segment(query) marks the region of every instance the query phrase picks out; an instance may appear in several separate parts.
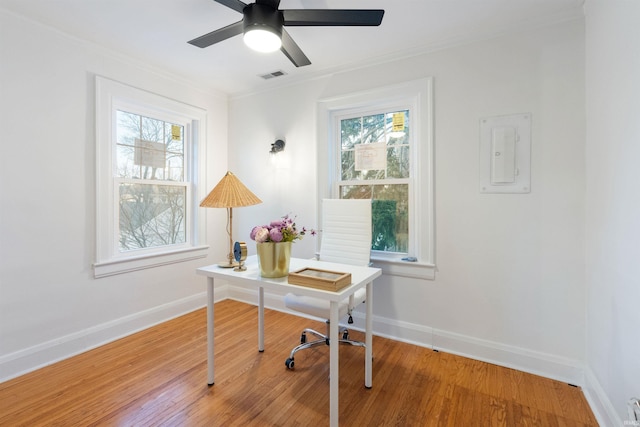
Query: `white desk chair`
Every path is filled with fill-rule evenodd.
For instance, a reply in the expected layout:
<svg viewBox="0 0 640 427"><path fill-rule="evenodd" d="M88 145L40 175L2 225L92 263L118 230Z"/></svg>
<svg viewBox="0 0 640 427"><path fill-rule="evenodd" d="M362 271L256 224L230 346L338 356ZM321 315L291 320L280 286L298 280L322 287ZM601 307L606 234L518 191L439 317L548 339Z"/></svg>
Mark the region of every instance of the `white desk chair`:
<svg viewBox="0 0 640 427"><path fill-rule="evenodd" d="M319 259L324 261L366 266L370 264L370 257L372 234L371 199L324 199L322 207L322 238ZM290 293L285 296L285 306L289 309L325 319L330 318L330 305L328 301L306 296L301 296ZM299 345L292 350L285 363L288 369L294 369L294 356L298 351L319 345L329 345L329 320L326 320L327 332L324 334L308 328L302 331ZM364 301L366 294L366 288L361 288L353 295L339 304L339 318L349 315L349 323L353 322L351 315L352 309ZM338 342L364 347L364 342L349 340L348 330L344 329L340 330L342 337ZM307 341L307 332L319 338L313 341Z"/></svg>

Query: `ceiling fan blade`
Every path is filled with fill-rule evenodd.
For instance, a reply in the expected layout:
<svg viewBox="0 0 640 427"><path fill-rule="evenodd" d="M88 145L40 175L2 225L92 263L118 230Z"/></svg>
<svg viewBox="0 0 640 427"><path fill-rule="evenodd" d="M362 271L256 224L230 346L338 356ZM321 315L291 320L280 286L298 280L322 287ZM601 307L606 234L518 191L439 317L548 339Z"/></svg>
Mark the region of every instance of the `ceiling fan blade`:
<svg viewBox="0 0 640 427"><path fill-rule="evenodd" d="M294 41L284 28L282 30L282 39L281 37L282 45L281 50L289 59L296 67L306 66L311 64L310 60L306 56L299 47Z"/></svg>
<svg viewBox="0 0 640 427"><path fill-rule="evenodd" d="M278 9L280 2L280 0L256 0L256 3L266 5L271 7L274 9Z"/></svg>
<svg viewBox="0 0 640 427"><path fill-rule="evenodd" d="M248 5L239 0L213 0L236 11L240 13L242 13L244 8Z"/></svg>
<svg viewBox="0 0 640 427"><path fill-rule="evenodd" d="M291 9L282 11L285 26L377 26L381 24L384 13L384 10L370 10L372 9L354 10L320 9Z"/></svg>
<svg viewBox="0 0 640 427"><path fill-rule="evenodd" d="M204 48L232 37L243 33L243 21L239 21L223 28L216 30L192 40L187 42L193 45L202 48Z"/></svg>

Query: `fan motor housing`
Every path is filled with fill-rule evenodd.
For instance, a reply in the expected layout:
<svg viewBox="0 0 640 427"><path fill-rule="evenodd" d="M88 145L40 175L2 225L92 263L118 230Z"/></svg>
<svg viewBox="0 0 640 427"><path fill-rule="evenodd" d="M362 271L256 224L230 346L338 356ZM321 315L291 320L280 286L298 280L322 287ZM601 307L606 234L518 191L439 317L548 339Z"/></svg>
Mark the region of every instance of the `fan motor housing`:
<svg viewBox="0 0 640 427"><path fill-rule="evenodd" d="M244 18L243 21L243 27L245 34L249 29L264 28L275 33L281 37L284 20L282 12L263 4L253 3L246 6L243 11Z"/></svg>

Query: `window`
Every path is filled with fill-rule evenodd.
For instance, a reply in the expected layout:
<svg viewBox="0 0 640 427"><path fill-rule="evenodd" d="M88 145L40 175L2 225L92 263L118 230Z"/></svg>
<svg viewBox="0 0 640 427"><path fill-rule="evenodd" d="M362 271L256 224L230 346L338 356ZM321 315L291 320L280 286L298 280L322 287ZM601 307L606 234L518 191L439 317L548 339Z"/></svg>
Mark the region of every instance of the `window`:
<svg viewBox="0 0 640 427"><path fill-rule="evenodd" d="M327 167L319 167L320 198L372 198L372 260L387 274L433 279L435 273L434 258L434 247L432 139L432 85L431 78L398 85L320 101L318 123L328 123L319 129L319 164Z"/></svg>
<svg viewBox="0 0 640 427"><path fill-rule="evenodd" d="M203 241L204 225L198 219L197 210L199 171L204 169L198 163L198 158L202 156L204 133L200 130L207 118L202 110L106 79L96 77L97 181L97 259L93 269L96 278L205 256L207 247L199 244Z"/></svg>
<svg viewBox="0 0 640 427"><path fill-rule="evenodd" d="M335 115L336 123L335 129L340 135L335 135L334 141L340 141L339 158L337 162L338 175L336 181L338 198L372 199L373 236L372 251L395 253L407 256L409 252L408 234L409 230L409 192L411 184L409 108L400 110L388 111L382 110L364 113Z"/></svg>
<svg viewBox="0 0 640 427"><path fill-rule="evenodd" d="M119 227L118 248L120 252L134 251L140 249L180 244L186 242L186 202L189 197L190 187L184 176L185 155L184 130L185 126L160 120L121 110L116 110L116 165L114 177L118 188L118 223Z"/></svg>

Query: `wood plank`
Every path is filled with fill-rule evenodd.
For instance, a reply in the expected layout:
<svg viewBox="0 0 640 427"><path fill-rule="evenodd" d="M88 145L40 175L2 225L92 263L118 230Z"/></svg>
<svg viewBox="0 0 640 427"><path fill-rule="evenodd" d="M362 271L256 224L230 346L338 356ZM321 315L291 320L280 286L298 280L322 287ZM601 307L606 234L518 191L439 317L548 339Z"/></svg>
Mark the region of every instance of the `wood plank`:
<svg viewBox="0 0 640 427"><path fill-rule="evenodd" d="M296 354L296 370L287 370L284 362L293 346L298 345L301 328L309 326L324 332L325 324L265 309L265 353L257 352L257 307L227 299L216 304L216 385L206 386L206 310L202 309L15 379L0 384L0 426L99 425L262 426L300 426L328 424L329 394L329 348L318 347ZM364 349L348 346L340 347L340 424L346 425L449 426L472 425L503 426L526 425L555 426L598 426L580 388L537 376L453 355L374 336L373 389L364 388ZM363 334L352 330L353 339L363 339Z"/></svg>

